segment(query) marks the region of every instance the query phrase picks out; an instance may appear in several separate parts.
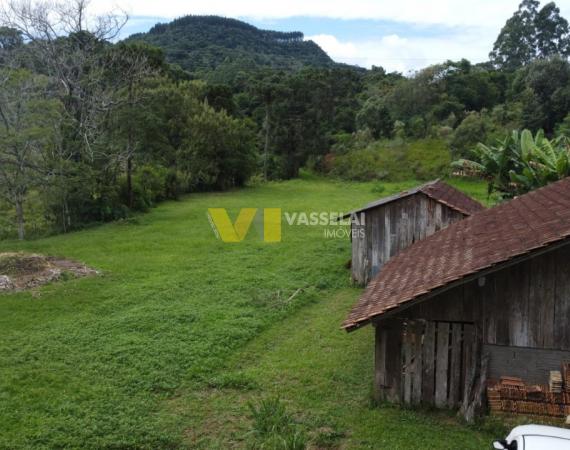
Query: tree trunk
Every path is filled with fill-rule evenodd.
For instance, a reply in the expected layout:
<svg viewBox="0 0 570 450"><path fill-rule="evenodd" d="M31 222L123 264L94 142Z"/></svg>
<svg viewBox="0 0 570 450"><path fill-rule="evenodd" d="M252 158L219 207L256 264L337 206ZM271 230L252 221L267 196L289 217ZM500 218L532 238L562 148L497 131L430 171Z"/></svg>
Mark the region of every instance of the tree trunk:
<svg viewBox="0 0 570 450"><path fill-rule="evenodd" d="M134 202L134 198L132 184L132 159L131 155L128 155L127 160L127 189L128 205L131 210L133 207Z"/></svg>
<svg viewBox="0 0 570 450"><path fill-rule="evenodd" d="M17 198L15 204L16 214L16 218L18 234L18 240L24 240L25 236L25 224L23 206L23 201L21 198Z"/></svg>
<svg viewBox="0 0 570 450"><path fill-rule="evenodd" d="M69 210L69 208L67 200L67 196L64 192L62 200L62 220L63 234L67 233L69 226L70 228L71 222L71 218Z"/></svg>
<svg viewBox="0 0 570 450"><path fill-rule="evenodd" d="M128 127L127 132L127 195L128 207L132 210L134 203L134 198L132 186L132 162L134 150L134 140L133 125L130 115L126 126ZM132 109L133 103L134 89L133 82L129 83L128 96L128 104Z"/></svg>
<svg viewBox="0 0 570 450"><path fill-rule="evenodd" d="M268 158L269 136L269 107L267 104L266 107L264 125L265 131L264 154L264 181L267 181L268 177L267 175L268 169L267 170L268 162Z"/></svg>

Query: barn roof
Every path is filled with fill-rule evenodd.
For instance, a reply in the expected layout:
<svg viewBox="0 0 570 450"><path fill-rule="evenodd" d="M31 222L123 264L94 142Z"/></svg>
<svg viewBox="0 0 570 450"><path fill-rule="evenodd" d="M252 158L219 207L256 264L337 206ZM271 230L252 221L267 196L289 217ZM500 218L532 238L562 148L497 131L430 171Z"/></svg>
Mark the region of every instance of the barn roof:
<svg viewBox="0 0 570 450"><path fill-rule="evenodd" d="M465 282L482 272L498 270L505 264L516 262L515 258L527 256L556 243L560 243L570 237L570 177L564 179L457 222L423 240L417 242L390 260L370 283L344 323L343 328L350 330L365 324L372 319L398 309L411 301L434 294L457 283Z"/></svg>
<svg viewBox="0 0 570 450"><path fill-rule="evenodd" d="M345 218L350 216L356 214L414 195L418 193L422 193L435 200L443 204L468 216L480 211L484 209L483 205L465 194L446 183L439 180L434 180L419 186L379 200L372 202L361 208L346 214Z"/></svg>

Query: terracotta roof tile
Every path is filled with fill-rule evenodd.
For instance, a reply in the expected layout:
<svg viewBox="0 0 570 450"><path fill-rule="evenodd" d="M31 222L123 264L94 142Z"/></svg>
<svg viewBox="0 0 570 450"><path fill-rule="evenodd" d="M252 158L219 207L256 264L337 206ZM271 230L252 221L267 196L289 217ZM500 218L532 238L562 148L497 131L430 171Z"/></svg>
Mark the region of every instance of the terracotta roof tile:
<svg viewBox="0 0 570 450"><path fill-rule="evenodd" d="M365 324L372 318L383 314L429 292L496 265L570 237L570 177L490 209L482 211L454 224L412 245L390 260L370 283L342 326L348 330Z"/></svg>
<svg viewBox="0 0 570 450"><path fill-rule="evenodd" d="M451 208L456 210L468 216L485 209L480 203L448 184L439 180L435 180L425 184L370 203L364 207L346 214L344 217L348 217L352 214L356 214L370 209L385 205L398 200L418 193L422 193L441 203L445 204Z"/></svg>

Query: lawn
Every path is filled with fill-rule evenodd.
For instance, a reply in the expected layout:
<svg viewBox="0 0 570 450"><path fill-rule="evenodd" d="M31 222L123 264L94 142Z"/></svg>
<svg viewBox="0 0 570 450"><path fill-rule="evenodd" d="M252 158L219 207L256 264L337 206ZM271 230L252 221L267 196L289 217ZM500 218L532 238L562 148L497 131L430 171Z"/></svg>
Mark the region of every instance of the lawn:
<svg viewBox="0 0 570 450"><path fill-rule="evenodd" d="M451 448L461 441L461 448L482 448L490 437L461 424L448 414L409 411L370 404L372 341L369 328L348 335L338 329L341 321L360 291L351 287L346 263L350 257L349 239L325 239L323 226L283 225L283 242L271 244L263 242L253 227L243 242L229 245L216 239L205 214L209 207L225 207L234 218L241 207L279 207L288 212L345 211L379 197L377 184L341 183L307 177L298 180L267 184L234 192L191 195L178 202L164 203L145 215L83 231L24 243L0 241L0 251L23 250L77 259L103 272L101 276L55 283L32 292L0 295L0 448L220 448L251 446L259 440L252 432L248 403L255 404L278 395L295 423L293 427L315 444L351 448ZM478 183L461 181L460 187L484 199L485 187ZM384 183L381 196L389 195L415 183Z"/></svg>

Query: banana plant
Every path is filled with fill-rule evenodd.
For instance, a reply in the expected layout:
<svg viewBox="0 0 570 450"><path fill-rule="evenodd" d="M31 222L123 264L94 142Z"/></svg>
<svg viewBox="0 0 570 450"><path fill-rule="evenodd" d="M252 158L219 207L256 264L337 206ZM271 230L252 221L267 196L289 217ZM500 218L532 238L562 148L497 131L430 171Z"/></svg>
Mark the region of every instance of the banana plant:
<svg viewBox="0 0 570 450"><path fill-rule="evenodd" d="M505 139L497 141L497 144L493 146L480 143L472 150L473 159L461 159L452 163L453 167L460 170L464 173L471 176L476 176L485 179L488 183L488 193L489 195L496 191L500 191L507 195L509 190L510 180L510 172L517 169L513 166L519 158L515 153L519 147L520 137L518 132L514 131L511 135L508 135Z"/></svg>
<svg viewBox="0 0 570 450"><path fill-rule="evenodd" d="M550 140L545 136L543 131L538 131L534 136L528 129L521 132L515 131L494 146L488 146L480 142L473 151L473 159L469 160L464 159L454 162L453 166L470 175L475 175L487 180L489 184L489 194L499 190L505 197L510 197L524 193L563 178L570 175L570 142L567 137L563 136Z"/></svg>
<svg viewBox="0 0 570 450"><path fill-rule="evenodd" d="M551 140L547 139L542 131L539 131L534 138L529 130L524 130L521 139L521 145L520 160L518 163L518 170L511 170L509 174L511 180L517 187L517 191L522 192L527 192L531 190L558 180L570 175L570 149L567 138L561 137Z"/></svg>

